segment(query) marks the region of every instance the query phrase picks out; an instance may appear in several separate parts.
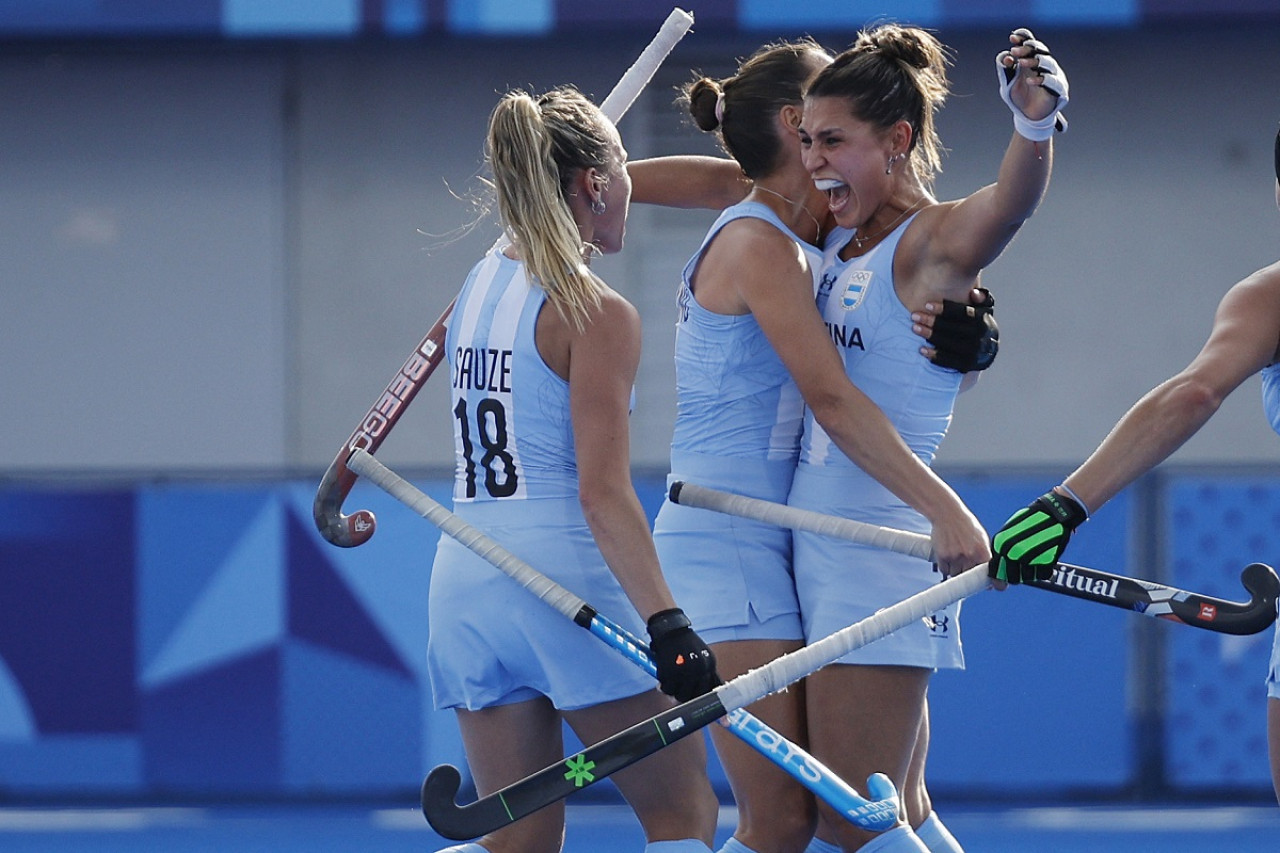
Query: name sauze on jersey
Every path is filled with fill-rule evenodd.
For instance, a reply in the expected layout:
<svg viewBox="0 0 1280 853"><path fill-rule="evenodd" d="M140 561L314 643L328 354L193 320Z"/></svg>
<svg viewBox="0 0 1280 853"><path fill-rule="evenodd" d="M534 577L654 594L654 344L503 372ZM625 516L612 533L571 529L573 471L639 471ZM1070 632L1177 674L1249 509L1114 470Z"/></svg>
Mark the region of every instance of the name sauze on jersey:
<svg viewBox="0 0 1280 853"><path fill-rule="evenodd" d="M865 352L866 348L862 339L862 334L859 327L850 327L840 324L824 321L830 337L839 348L857 348Z"/></svg>
<svg viewBox="0 0 1280 853"><path fill-rule="evenodd" d="M507 393L511 392L510 378L513 354L512 350L458 347L455 354L452 386L457 389Z"/></svg>

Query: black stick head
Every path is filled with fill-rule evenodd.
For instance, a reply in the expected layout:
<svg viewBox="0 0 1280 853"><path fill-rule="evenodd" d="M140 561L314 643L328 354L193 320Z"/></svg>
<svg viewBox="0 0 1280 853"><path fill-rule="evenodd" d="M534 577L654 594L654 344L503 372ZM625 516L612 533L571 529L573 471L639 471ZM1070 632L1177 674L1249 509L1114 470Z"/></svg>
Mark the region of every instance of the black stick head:
<svg viewBox="0 0 1280 853"><path fill-rule="evenodd" d="M1258 628L1259 631L1270 625L1277 615L1277 601L1280 596L1280 577L1272 567L1262 563L1252 563L1242 570L1241 581L1246 590L1251 594L1250 609L1267 613L1267 621Z"/></svg>
<svg viewBox="0 0 1280 853"><path fill-rule="evenodd" d="M420 799L423 813L430 825L441 835L452 840L464 840L477 836L456 834L459 829L449 818L459 812L456 797L462 782L460 771L452 765L445 764L434 767L429 773L422 784Z"/></svg>
<svg viewBox="0 0 1280 853"><path fill-rule="evenodd" d="M1270 627L1277 620L1277 600L1280 595L1280 579L1274 569L1262 563L1253 563L1245 567L1241 574L1241 583L1250 594L1250 600L1244 603L1226 602L1202 596L1193 598L1188 601L1190 606L1199 608L1198 613L1203 614L1208 608L1213 614L1203 626L1191 616L1197 615L1189 611L1187 615L1179 614L1183 621L1223 633L1238 635L1249 635L1258 633Z"/></svg>

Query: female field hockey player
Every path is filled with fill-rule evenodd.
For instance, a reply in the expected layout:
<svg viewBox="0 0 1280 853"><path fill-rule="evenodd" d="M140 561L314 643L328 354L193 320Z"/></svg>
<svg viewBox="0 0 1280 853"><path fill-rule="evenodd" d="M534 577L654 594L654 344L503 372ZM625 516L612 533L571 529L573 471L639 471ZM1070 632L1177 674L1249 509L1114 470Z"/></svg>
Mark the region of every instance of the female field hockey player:
<svg viewBox="0 0 1280 853"><path fill-rule="evenodd" d="M1010 583L1049 578L1075 529L1129 484L1164 461L1205 425L1226 398L1248 378L1261 371L1264 410L1275 431L1280 432L1280 265L1279 261L1257 271L1230 287L1217 307L1209 337L1196 357L1181 371L1145 394L1117 423L1094 452L1059 485L1014 514L995 535L989 572L995 580ZM1278 620L1267 682L1267 715L1271 775L1276 795L1280 802L1280 624ZM1280 207L1280 135L1275 140L1276 202Z"/></svg>
<svg viewBox="0 0 1280 853"><path fill-rule="evenodd" d="M663 160L633 163L638 199L692 207L716 200L734 203L722 213L683 272L676 340L677 412L670 477L778 502L786 501L795 467L805 403L850 457L931 519L938 547L958 562L977 564L986 560L986 535L958 497L910 450L881 411L850 382L813 302L823 258L818 244L826 222L826 196L816 190L801 160L799 134L803 83L831 61L831 55L810 39L761 47L726 81L698 78L685 89L690 111L701 130L715 131L734 162L692 163L693 174L674 179ZM791 536L787 530L665 502L655 524L655 541L670 584L715 650L721 673L738 675L800 646L804 635L791 570ZM721 853L801 853L811 841L818 816L809 792L715 727L711 732L738 805L738 827ZM962 350L925 348L940 363L975 368L988 310L961 313L963 322L923 315L920 322L938 324L939 337ZM803 686L797 686L752 705L752 712L796 742L806 742ZM715 169L727 177L722 191L711 180L705 189L698 168Z"/></svg>
<svg viewBox="0 0 1280 853"><path fill-rule="evenodd" d="M538 570L602 608L635 634L646 624L662 690L684 702L718 684L713 655L677 606L660 570L648 523L630 480L628 415L641 346L637 311L589 269L590 256L622 249L631 193L624 148L613 124L585 96L566 86L536 97L518 91L503 96L491 115L486 147L498 209L511 245L494 248L474 267L457 298L445 342L450 365L456 454L455 512L513 551L535 556ZM589 744L671 707L672 699L655 689L651 678L451 538L442 537L436 554L430 586L428 663L435 706L456 710L469 765L479 794L491 793L563 758L562 720ZM612 776L644 828L648 853L709 853L719 804L706 776L702 740L690 738ZM455 853L557 853L563 844L565 807L558 802L473 843L447 848Z"/></svg>
<svg viewBox="0 0 1280 853"><path fill-rule="evenodd" d="M818 305L852 382L880 406L915 455L928 465L948 428L961 376L917 357L919 340L912 332L912 313L937 295L962 301L1038 206L1050 178L1053 134L1067 99L1066 80L1045 47L1025 30L1016 30L996 60L1001 95L1013 112L1014 126L996 181L959 200L937 201L931 190L942 152L933 117L948 96L947 50L931 33L914 27L886 23L860 33L855 43L807 83L800 130L803 161L839 226L829 239ZM807 678L808 730L812 753L845 779L864 779L876 770L887 773L902 790L911 826L919 826L929 811L923 774L929 739L927 692L933 670L963 666L955 607L859 650ZM807 641L812 642L935 583L987 559L969 548L942 547L935 571L917 559L798 531L794 537L795 582ZM930 522L842 452L833 435L809 412L806 416L801 453L789 499L792 505L883 526L927 532ZM906 851L930 849L908 830L875 836L835 817L824 824L835 836L812 850ZM944 836L932 849L960 850L955 840Z"/></svg>

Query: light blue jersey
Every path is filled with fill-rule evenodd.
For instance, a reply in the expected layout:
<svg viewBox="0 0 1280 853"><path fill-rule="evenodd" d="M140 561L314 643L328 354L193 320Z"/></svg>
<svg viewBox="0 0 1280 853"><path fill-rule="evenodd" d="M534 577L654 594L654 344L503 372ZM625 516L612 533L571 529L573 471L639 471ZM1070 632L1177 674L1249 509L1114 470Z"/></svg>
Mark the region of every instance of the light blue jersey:
<svg viewBox="0 0 1280 853"><path fill-rule="evenodd" d="M1264 410L1269 422L1275 431L1280 435L1280 362L1266 366L1261 372L1263 405Z"/></svg>
<svg viewBox="0 0 1280 853"><path fill-rule="evenodd" d="M817 297L818 308L843 360L849 378L883 410L915 454L929 464L947 430L962 376L959 372L937 366L919 354L923 340L911 330L910 312L897 295L893 273L894 254L914 215L864 255L845 261L837 254L853 233L839 228L829 241ZM796 533L793 544L797 590L807 639L810 643L932 585L940 578L925 561L813 534ZM788 503L795 506L888 527L928 533L929 522L845 456L809 412L805 418L801 454ZM942 667L962 667L957 605L853 653L842 660L852 663Z"/></svg>
<svg viewBox="0 0 1280 853"><path fill-rule="evenodd" d="M699 303L691 281L708 246L727 224L746 217L768 222L803 248L816 282L822 253L796 236L767 205L745 201L724 211L708 232L697 252L684 268L679 295L675 350L677 413L672 445L670 481L680 480L778 502L786 500L798 454L804 404L796 385L752 314L730 315L714 313ZM655 523L655 542L670 588L702 636L710 642L757 637L799 639L798 619L791 573L791 542L788 530L676 504L666 501ZM743 633L743 627L780 618L784 622L755 633Z"/></svg>
<svg viewBox="0 0 1280 853"><path fill-rule="evenodd" d="M451 376L451 399L455 444L455 502L518 498L577 497L577 478L567 382L552 371L542 359L533 340L537 319L546 298L543 290L528 283L524 265L494 250L473 268L460 294L448 323L445 345Z"/></svg>
<svg viewBox="0 0 1280 853"><path fill-rule="evenodd" d="M529 283L524 265L494 250L473 269L455 303L444 342L450 369L456 457L454 511L532 566L588 602L633 634L645 630L642 621L600 553L580 508L568 383L548 367L538 352L535 335L537 319L546 302L544 290ZM428 668L435 706L477 709L546 696L560 709L577 709L656 689L654 680L453 538L442 536L433 562L429 604Z"/></svg>
<svg viewBox="0 0 1280 853"><path fill-rule="evenodd" d="M872 399L888 417L914 453L929 464L948 428L963 374L936 365L919 355L923 341L913 330L909 311L899 298L894 285L893 264L894 251L914 215L865 256L844 261L837 254L853 233L841 228L832 234L817 294L817 305L854 385ZM805 419L801 463L817 466L837 466L867 477L836 445L808 411Z"/></svg>
<svg viewBox="0 0 1280 853"><path fill-rule="evenodd" d="M1264 411L1274 430L1280 434L1280 363L1266 366L1261 373ZM1278 619L1274 630L1273 645L1267 682L1268 696L1274 699L1280 699L1280 619Z"/></svg>
<svg viewBox="0 0 1280 853"><path fill-rule="evenodd" d="M798 239L766 205L745 201L724 211L709 231L697 253L684 268L679 295L675 351L677 412L672 444L673 470L685 456L710 455L720 459L735 458L795 465L803 414L803 402L793 381L752 314L730 315L713 313L700 305L690 284L706 248L725 225L742 218L755 218L769 222L805 249L816 281L822 260L820 250Z"/></svg>

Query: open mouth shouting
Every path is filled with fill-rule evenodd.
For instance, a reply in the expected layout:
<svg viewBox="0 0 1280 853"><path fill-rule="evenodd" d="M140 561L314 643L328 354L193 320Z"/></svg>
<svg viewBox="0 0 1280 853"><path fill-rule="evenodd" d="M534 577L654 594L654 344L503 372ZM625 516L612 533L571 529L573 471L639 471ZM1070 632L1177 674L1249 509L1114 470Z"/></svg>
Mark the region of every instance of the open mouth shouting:
<svg viewBox="0 0 1280 853"><path fill-rule="evenodd" d="M847 206L850 196L850 190L848 184L836 179L821 178L813 180L816 187L827 195L829 210L837 216Z"/></svg>

